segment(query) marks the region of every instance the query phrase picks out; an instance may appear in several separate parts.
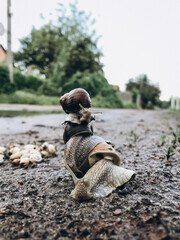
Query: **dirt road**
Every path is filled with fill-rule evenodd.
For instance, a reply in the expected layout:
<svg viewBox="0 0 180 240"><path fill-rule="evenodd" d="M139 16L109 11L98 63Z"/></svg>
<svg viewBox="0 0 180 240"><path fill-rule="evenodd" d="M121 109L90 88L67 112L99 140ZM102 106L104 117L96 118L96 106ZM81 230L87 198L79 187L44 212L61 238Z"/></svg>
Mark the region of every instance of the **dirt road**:
<svg viewBox="0 0 180 240"><path fill-rule="evenodd" d="M123 239L144 239L159 240L180 239L180 198L179 194L180 180L180 144L174 141L173 133L180 128L180 123L167 112L159 111L115 110L102 109L103 114L97 117L97 121L93 123L95 134L112 141L122 160L122 166L136 171L136 177L124 186L119 188L106 198L93 199L80 203L71 199L69 195L74 186L67 170L47 167L49 165L62 165L64 145L62 137L64 127L62 123L65 119L65 114L57 114L28 117L0 118L0 146L8 147L11 142L23 144L30 143L40 145L45 141L54 144L57 150L57 155L46 159L38 164L25 167L13 166L7 157L0 167L0 240L17 239ZM173 155L167 160L167 149L173 144ZM162 140L163 134L165 138L164 144Z"/></svg>

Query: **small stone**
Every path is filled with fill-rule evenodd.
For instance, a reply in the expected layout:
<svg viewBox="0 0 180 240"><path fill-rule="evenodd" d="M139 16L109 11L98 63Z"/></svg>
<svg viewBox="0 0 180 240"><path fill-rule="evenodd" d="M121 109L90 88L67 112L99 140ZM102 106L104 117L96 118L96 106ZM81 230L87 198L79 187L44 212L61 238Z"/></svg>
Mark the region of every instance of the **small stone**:
<svg viewBox="0 0 180 240"><path fill-rule="evenodd" d="M0 147L0 154L4 154L4 153L6 149L5 147Z"/></svg>
<svg viewBox="0 0 180 240"><path fill-rule="evenodd" d="M116 215L120 215L122 211L120 210L122 209L115 209L117 210L113 211L113 214Z"/></svg>
<svg viewBox="0 0 180 240"><path fill-rule="evenodd" d="M18 165L20 164L20 159L14 159L12 162L13 164Z"/></svg>
<svg viewBox="0 0 180 240"><path fill-rule="evenodd" d="M0 154L0 163L1 165L4 161L4 155Z"/></svg>
<svg viewBox="0 0 180 240"><path fill-rule="evenodd" d="M122 222L121 218L117 218L116 221L116 223L122 223Z"/></svg>

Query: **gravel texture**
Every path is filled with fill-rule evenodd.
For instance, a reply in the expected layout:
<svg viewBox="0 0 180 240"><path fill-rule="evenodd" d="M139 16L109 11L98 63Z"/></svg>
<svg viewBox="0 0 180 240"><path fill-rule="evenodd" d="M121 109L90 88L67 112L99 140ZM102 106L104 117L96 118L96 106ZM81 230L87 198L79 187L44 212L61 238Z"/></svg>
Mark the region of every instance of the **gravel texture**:
<svg viewBox="0 0 180 240"><path fill-rule="evenodd" d="M64 146L62 137L64 128L62 124L65 119L65 114L45 115L30 117L0 118L0 146L4 146L8 149L10 143L29 144L35 144L39 146L46 141L55 145L57 150L57 155L46 158L40 164L32 164L25 167L12 165L7 150L4 161L0 166L0 240L17 239L106 239L123 239L128 240L135 239L144 240L142 239L159 240L180 239L180 174L180 144L173 133L180 129L180 124L177 119L166 111L120 110L112 110L102 109L103 114L98 116L96 122L93 123L94 134L112 142L121 157L123 167L136 171L136 176L129 182L116 190L106 198L93 199L83 202L78 202L68 197L74 186L71 176L66 169L55 167L62 165Z"/></svg>

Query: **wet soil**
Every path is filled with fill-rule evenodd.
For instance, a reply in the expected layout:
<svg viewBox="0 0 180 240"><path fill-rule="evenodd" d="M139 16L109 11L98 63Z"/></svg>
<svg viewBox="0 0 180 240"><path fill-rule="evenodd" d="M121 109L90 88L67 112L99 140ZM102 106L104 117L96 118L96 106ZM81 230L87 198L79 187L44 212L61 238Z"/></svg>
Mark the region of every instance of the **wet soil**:
<svg viewBox="0 0 180 240"><path fill-rule="evenodd" d="M113 143L122 160L122 166L136 171L136 176L129 182L116 190L106 198L93 199L83 202L78 202L70 198L69 195L74 186L72 179L67 170L63 168L54 167L62 165L64 145L62 137L64 126L60 124L65 120L65 114L44 115L29 117L0 118L0 146L9 147L10 143L15 142L23 145L28 143L40 145L45 141L54 144L57 150L57 154L48 158L38 164L32 164L27 167L13 166L7 155L4 162L0 167L0 240L17 239L123 239L141 239L159 240L180 239L180 171L180 145L172 133L180 129L180 124L176 118L165 111L110 110L102 109L103 114L97 117L97 121L93 123L94 133ZM171 145L171 149L168 156L168 150Z"/></svg>

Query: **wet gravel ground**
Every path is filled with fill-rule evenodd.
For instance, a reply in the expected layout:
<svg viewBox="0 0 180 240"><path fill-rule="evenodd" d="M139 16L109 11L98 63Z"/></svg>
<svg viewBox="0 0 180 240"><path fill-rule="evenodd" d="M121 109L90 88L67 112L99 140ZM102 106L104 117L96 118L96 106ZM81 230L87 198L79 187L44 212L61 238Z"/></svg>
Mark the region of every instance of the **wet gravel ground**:
<svg viewBox="0 0 180 240"><path fill-rule="evenodd" d="M102 109L103 114L97 117L97 121L93 123L95 134L112 141L122 160L122 166L136 171L136 175L130 182L119 188L106 198L93 199L83 202L78 202L68 197L74 186L71 176L66 169L54 167L62 164L64 145L62 138L64 126L60 124L66 119L64 114L45 115L30 117L0 118L0 146L9 147L10 143L15 142L23 145L28 143L40 145L45 141L54 144L57 150L57 154L48 158L38 164L32 164L25 167L13 166L7 155L5 161L0 167L0 240L17 239L108 239L137 239L141 240L145 239L158 240L180 239L180 161L180 144L172 133L180 129L180 123L172 115L165 111L110 110ZM170 158L167 153L170 145L171 147Z"/></svg>

